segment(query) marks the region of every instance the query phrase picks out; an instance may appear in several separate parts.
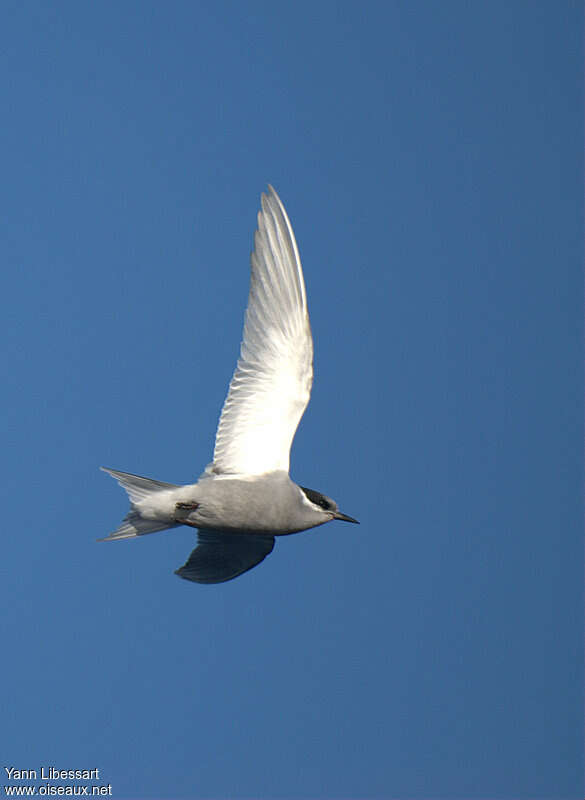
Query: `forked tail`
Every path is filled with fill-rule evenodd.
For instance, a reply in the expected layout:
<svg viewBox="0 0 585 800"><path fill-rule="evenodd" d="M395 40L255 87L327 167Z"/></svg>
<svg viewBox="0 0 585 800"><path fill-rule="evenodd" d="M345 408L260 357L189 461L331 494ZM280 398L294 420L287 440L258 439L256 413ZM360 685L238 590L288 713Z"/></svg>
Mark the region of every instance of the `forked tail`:
<svg viewBox="0 0 585 800"><path fill-rule="evenodd" d="M113 477L127 492L131 506L130 510L117 529L106 537L97 540L100 541L111 541L139 536L175 527L175 525L155 520L144 519L136 508L136 503L157 492L178 488L175 484L167 483L107 468L99 468Z"/></svg>

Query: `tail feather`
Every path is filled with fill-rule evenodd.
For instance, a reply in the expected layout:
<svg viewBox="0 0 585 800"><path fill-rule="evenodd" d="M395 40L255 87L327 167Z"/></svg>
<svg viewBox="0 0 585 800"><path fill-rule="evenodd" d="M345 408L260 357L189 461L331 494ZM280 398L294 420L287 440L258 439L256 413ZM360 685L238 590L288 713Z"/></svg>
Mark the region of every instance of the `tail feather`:
<svg viewBox="0 0 585 800"><path fill-rule="evenodd" d="M101 467L103 471L111 475L126 491L130 500L131 508L119 527L106 537L97 540L100 541L109 541L130 538L176 527L173 523L169 524L159 520L145 519L135 508L136 503L157 492L178 488L175 484L167 483L107 468Z"/></svg>
<svg viewBox="0 0 585 800"><path fill-rule="evenodd" d="M126 491L132 503L136 503L156 491L178 488L177 485L168 483L123 472L104 467L100 467L101 470L111 475Z"/></svg>
<svg viewBox="0 0 585 800"><path fill-rule="evenodd" d="M118 529L110 534L106 537L98 539L97 541L112 541L122 539L130 538L172 528L177 526L163 523L158 521L143 519L140 514L134 511L130 511L123 520Z"/></svg>

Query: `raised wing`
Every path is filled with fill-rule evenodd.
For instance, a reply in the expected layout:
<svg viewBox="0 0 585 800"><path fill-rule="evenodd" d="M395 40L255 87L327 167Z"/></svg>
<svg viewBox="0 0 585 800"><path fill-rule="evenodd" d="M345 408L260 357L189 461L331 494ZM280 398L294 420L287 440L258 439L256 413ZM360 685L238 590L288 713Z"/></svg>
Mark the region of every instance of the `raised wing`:
<svg viewBox="0 0 585 800"><path fill-rule="evenodd" d="M251 283L240 356L221 415L216 437L212 471L216 473L260 474L274 470L288 470L290 449L296 429L310 398L313 350L303 275L298 251L292 228L281 201L270 185L268 194L261 197L262 209L258 216L258 229L255 235L255 249L251 256Z"/></svg>
<svg viewBox="0 0 585 800"><path fill-rule="evenodd" d="M260 563L274 548L274 535L236 534L219 531L198 531L198 544L185 564L174 573L181 577L199 583L207 584L225 582L236 577Z"/></svg>

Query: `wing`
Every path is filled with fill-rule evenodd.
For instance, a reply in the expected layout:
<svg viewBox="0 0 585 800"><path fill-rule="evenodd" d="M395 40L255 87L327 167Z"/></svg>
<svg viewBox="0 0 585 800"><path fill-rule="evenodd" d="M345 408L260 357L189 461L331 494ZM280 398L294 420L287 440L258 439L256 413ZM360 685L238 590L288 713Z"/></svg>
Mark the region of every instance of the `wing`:
<svg viewBox="0 0 585 800"><path fill-rule="evenodd" d="M198 545L192 552L186 563L174 572L181 577L199 583L207 584L225 582L236 577L260 563L274 548L274 535L235 534L219 531L198 531Z"/></svg>
<svg viewBox="0 0 585 800"><path fill-rule="evenodd" d="M267 194L261 197L262 209L258 216L258 229L255 235L255 249L251 256L251 282L240 355L222 411L216 436L212 471L218 473L260 474L274 470L288 470L290 447L299 422L309 401L313 373L312 368L313 350L303 275L298 251L292 228L280 199L271 186Z"/></svg>

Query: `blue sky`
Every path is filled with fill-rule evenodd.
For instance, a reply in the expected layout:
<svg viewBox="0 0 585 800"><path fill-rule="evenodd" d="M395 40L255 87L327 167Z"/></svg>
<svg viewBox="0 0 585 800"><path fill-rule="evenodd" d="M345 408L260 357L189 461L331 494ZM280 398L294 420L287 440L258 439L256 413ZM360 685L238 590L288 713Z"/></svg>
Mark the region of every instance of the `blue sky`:
<svg viewBox="0 0 585 800"><path fill-rule="evenodd" d="M0 197L0 298L4 376L0 418L3 446L2 664L1 764L18 768L98 769L118 798L583 798L583 11L577 2L297 2L22 2L4 3L0 31L2 186ZM278 541L270 558L240 579L217 586L197 586L172 575L193 547L194 533L187 528L121 543L97 544L127 511L124 493L98 469L100 464L173 482L191 483L211 457L218 415L237 356L248 286L248 263L260 194L269 181L278 189L293 222L303 260L315 346L314 393L293 445L292 479L334 497L362 526L336 523Z"/></svg>

